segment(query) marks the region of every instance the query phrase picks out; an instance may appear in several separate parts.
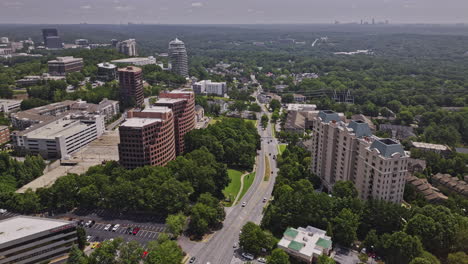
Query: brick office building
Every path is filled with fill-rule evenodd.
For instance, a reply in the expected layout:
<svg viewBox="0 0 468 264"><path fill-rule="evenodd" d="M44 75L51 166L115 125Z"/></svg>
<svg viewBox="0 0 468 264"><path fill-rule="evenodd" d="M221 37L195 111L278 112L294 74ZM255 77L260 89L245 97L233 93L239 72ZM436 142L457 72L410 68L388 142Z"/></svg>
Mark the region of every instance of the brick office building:
<svg viewBox="0 0 468 264"><path fill-rule="evenodd" d="M48 66L49 72L51 75L60 76L65 76L69 73L76 72L80 72L83 68L83 59L81 58L75 58L71 56L67 57L57 57L57 59L56 60L48 61Z"/></svg>
<svg viewBox="0 0 468 264"><path fill-rule="evenodd" d="M142 75L142 69L137 67L131 66L126 66L128 67L118 69L118 73L120 85L120 91L121 101L124 106L139 106L143 105L144 101L144 95Z"/></svg>
<svg viewBox="0 0 468 264"><path fill-rule="evenodd" d="M166 107L150 107L140 112L129 111L127 114L127 119L119 128L120 142L119 147L119 159L121 164L128 169L149 165L156 166L163 166L176 157L176 153L174 135L174 116L172 110Z"/></svg>

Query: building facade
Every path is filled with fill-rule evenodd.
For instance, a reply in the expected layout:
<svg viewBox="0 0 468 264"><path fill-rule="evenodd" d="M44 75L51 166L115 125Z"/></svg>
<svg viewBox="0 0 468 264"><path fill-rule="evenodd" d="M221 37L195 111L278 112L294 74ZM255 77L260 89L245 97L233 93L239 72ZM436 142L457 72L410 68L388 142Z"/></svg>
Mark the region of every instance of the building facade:
<svg viewBox="0 0 468 264"><path fill-rule="evenodd" d="M44 45L47 49L60 49L64 46L63 45L62 41L58 33L58 30L54 28L45 28L47 29L42 29L42 33L43 37Z"/></svg>
<svg viewBox="0 0 468 264"><path fill-rule="evenodd" d="M184 136L189 132L195 128L195 96L192 91L178 90L172 90L174 91L160 93L159 100L154 104L157 106L165 106L171 108L174 113L174 118L175 140L176 151L177 155L184 153L185 149L185 145Z"/></svg>
<svg viewBox="0 0 468 264"><path fill-rule="evenodd" d="M73 244L77 244L77 238L76 225L71 222L67 221L26 216L17 216L0 221L0 264L22 264L45 263L66 256L70 250Z"/></svg>
<svg viewBox="0 0 468 264"><path fill-rule="evenodd" d="M96 66L98 66L98 69L97 78L102 81L109 82L107 81L112 81L117 79L117 66L113 64L105 62L104 63L100 63Z"/></svg>
<svg viewBox="0 0 468 264"><path fill-rule="evenodd" d="M129 39L117 43L116 46L117 51L124 54L128 56L136 56L138 55L136 45L136 40L134 39Z"/></svg>
<svg viewBox="0 0 468 264"><path fill-rule="evenodd" d="M144 94L143 87L142 72L141 68L130 66L125 67L127 68L119 68L118 73L120 85L120 89L121 101L125 106L139 106L143 105L144 101Z"/></svg>
<svg viewBox="0 0 468 264"><path fill-rule="evenodd" d="M22 100L3 99L0 99L0 112L6 113L10 113L15 111L20 110L20 108Z"/></svg>
<svg viewBox="0 0 468 264"><path fill-rule="evenodd" d="M409 156L403 149L402 145L393 139L381 139L373 136L369 127L365 122L359 120L346 123L338 114L332 111L320 111L318 115L310 120L310 128L313 132L311 149L312 155L312 172L320 177L324 185L328 190L332 190L334 184L338 181L350 181L354 183L361 199L378 199L398 203L402 201Z"/></svg>
<svg viewBox="0 0 468 264"><path fill-rule="evenodd" d="M188 58L185 45L182 41L176 38L176 39L170 42L169 45L169 57L172 69L173 72L181 76L186 78L189 76L188 71Z"/></svg>
<svg viewBox="0 0 468 264"><path fill-rule="evenodd" d="M149 107L140 112L128 111L127 119L119 128L120 142L118 146L119 150L119 159L121 165L128 169L132 169L148 165L155 166L163 166L176 157L174 130L174 115L171 109L166 107Z"/></svg>
<svg viewBox="0 0 468 264"><path fill-rule="evenodd" d="M192 89L194 90L195 94L202 94L217 95L222 97L226 95L227 91L227 89L226 82L213 82L210 80L202 80L204 81L197 82L192 85Z"/></svg>
<svg viewBox="0 0 468 264"><path fill-rule="evenodd" d="M15 131L12 135L12 140L16 150L22 154L40 155L46 159L66 159L71 155L89 144L89 143L98 138L104 133L105 127L104 118L98 115L94 116L72 114L64 116L58 119L35 125L23 131Z"/></svg>
<svg viewBox="0 0 468 264"><path fill-rule="evenodd" d="M0 145L4 144L10 141L10 132L8 127L6 126L0 126Z"/></svg>
<svg viewBox="0 0 468 264"><path fill-rule="evenodd" d="M64 76L68 74L69 73L76 72L80 72L83 68L83 59L81 58L75 58L71 56L67 57L57 57L57 59L56 60L48 61L49 74L54 75L60 76Z"/></svg>

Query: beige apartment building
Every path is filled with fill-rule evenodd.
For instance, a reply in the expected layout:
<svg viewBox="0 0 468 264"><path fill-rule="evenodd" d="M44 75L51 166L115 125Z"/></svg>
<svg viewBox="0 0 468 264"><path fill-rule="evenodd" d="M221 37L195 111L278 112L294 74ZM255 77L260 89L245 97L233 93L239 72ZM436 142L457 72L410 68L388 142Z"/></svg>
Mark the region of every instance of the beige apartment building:
<svg viewBox="0 0 468 264"><path fill-rule="evenodd" d="M400 143L392 139L382 139L373 135L367 123L356 119L345 123L343 116L332 111L326 110L320 112L310 120L309 125L313 132L311 149L312 155L312 172L319 176L327 189L331 190L336 181L348 180L353 182L361 199L378 199L398 203L402 202L409 155L404 150Z"/></svg>

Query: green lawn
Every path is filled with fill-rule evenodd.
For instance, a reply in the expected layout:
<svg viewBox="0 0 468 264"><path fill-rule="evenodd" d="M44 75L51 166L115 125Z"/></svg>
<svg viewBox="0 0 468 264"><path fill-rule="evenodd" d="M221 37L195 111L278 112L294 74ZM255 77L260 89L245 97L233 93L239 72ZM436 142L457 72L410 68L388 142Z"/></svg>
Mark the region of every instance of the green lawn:
<svg viewBox="0 0 468 264"><path fill-rule="evenodd" d="M230 184L223 190L223 194L224 194L226 198L230 198L231 201L233 201L237 195L240 189L241 185L241 175L244 174L240 171L231 169L228 169L228 173L229 177L231 180Z"/></svg>
<svg viewBox="0 0 468 264"><path fill-rule="evenodd" d="M249 174L244 177L244 182L243 189L239 198L238 200L239 202L248 190L252 184L255 178L255 172Z"/></svg>
<svg viewBox="0 0 468 264"><path fill-rule="evenodd" d="M270 164L268 156L265 155L265 166L264 177L264 181L268 181L270 177L271 172L270 168Z"/></svg>
<svg viewBox="0 0 468 264"><path fill-rule="evenodd" d="M272 135L275 139L276 137L276 135L275 124L273 124L271 125Z"/></svg>
<svg viewBox="0 0 468 264"><path fill-rule="evenodd" d="M287 146L287 144L279 144L278 146L278 150L280 155L283 153Z"/></svg>
<svg viewBox="0 0 468 264"><path fill-rule="evenodd" d="M257 124L257 120L244 119L245 123L246 122L252 123L255 127Z"/></svg>

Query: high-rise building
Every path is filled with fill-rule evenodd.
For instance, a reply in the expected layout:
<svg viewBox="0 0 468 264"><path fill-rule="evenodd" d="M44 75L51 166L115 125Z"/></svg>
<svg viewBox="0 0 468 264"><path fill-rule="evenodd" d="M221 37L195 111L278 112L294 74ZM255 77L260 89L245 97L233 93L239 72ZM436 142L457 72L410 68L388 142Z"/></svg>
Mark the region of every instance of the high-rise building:
<svg viewBox="0 0 468 264"><path fill-rule="evenodd" d="M128 66L125 68L119 68L118 73L120 85L120 91L121 101L124 106L139 106L143 105L144 101L143 83L142 76L142 72L141 68L136 67L132 66Z"/></svg>
<svg viewBox="0 0 468 264"><path fill-rule="evenodd" d="M189 132L195 127L195 96L192 91L178 90L174 90L170 92L162 92L159 96L159 100L154 104L157 106L165 106L170 108L174 113L175 144L176 150L177 155L183 154L185 150L185 145L184 136Z"/></svg>
<svg viewBox="0 0 468 264"><path fill-rule="evenodd" d="M122 41L117 43L116 46L117 51L124 54L128 56L137 56L136 41L135 39L127 39L129 40Z"/></svg>
<svg viewBox="0 0 468 264"><path fill-rule="evenodd" d="M81 58L75 58L72 56L68 56L70 57L57 57L57 59L56 60L48 61L49 74L59 76L65 76L69 73L74 72L78 72L82 70L83 66L83 59Z"/></svg>
<svg viewBox="0 0 468 264"><path fill-rule="evenodd" d="M102 63L97 64L98 68L97 78L102 81L112 81L117 79L117 66L113 64L106 62Z"/></svg>
<svg viewBox="0 0 468 264"><path fill-rule="evenodd" d="M58 33L58 30L54 28L45 28L47 29L42 29L43 38L45 47L49 49L60 49L64 46L63 45L62 41Z"/></svg>
<svg viewBox="0 0 468 264"><path fill-rule="evenodd" d="M170 42L169 45L169 57L172 69L173 72L184 77L188 77L188 59L185 44L180 40L176 38L176 39Z"/></svg>
<svg viewBox="0 0 468 264"><path fill-rule="evenodd" d="M311 149L312 157L311 171L321 178L322 182L327 189L331 190L337 181L346 180L353 182L361 199L378 199L398 203L402 202L409 155L403 149L402 145L393 139L383 139L373 136L367 123L359 120L346 123L338 114L332 111L327 110L319 112L317 116L311 118L308 124L313 132Z"/></svg>
<svg viewBox="0 0 468 264"><path fill-rule="evenodd" d="M148 165L155 166L163 166L176 157L176 152L174 136L174 115L171 109L166 107L148 107L140 112L129 111L127 115L127 119L119 128L120 142L118 146L119 150L119 161L126 169L131 169Z"/></svg>

